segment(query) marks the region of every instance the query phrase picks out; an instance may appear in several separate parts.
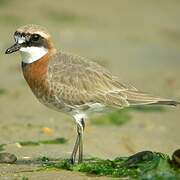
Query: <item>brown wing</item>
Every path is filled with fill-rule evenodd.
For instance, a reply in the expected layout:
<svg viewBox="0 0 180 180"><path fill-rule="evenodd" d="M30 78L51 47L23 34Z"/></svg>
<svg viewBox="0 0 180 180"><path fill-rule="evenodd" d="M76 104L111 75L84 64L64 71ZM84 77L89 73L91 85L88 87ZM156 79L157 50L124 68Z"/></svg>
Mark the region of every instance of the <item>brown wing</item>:
<svg viewBox="0 0 180 180"><path fill-rule="evenodd" d="M68 54L60 52L53 56L52 56L49 64L49 68L48 73L50 86L53 90L56 97L63 101L65 103L69 105L81 105L91 103L99 103L110 106L115 106L122 107L127 106L131 103L132 104L151 104L159 102L165 100L160 98L154 97L138 91L133 87L125 85L119 82L117 78L113 76L104 68L96 63L81 57Z"/></svg>

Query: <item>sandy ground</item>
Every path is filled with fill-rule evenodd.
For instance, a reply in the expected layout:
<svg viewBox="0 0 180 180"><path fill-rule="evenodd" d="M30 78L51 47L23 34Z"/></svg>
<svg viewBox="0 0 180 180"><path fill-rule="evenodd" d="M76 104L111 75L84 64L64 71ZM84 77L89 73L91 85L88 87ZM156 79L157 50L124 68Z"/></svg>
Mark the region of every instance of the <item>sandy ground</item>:
<svg viewBox="0 0 180 180"><path fill-rule="evenodd" d="M74 123L69 116L53 111L43 106L36 100L23 78L20 66L20 58L19 54L8 56L4 54L5 49L13 42L12 35L17 27L29 23L34 23L46 26L53 35L55 43L58 47L67 51L96 59L108 68L123 81L131 83L139 89L149 92L153 94L180 100L180 29L180 12L179 10L180 2L175 0L158 0L146 1L140 0L136 1L102 0L97 1L71 0L61 1L55 0L52 4L49 0L29 1L16 0L12 1L0 1L0 70L0 88L6 91L0 95L0 143L7 143L6 151L14 154L19 158L17 164L11 165L0 164L0 179L21 179L25 177L33 179L107 179L104 177L95 177L89 176L79 173L64 171L63 170L55 171L31 172L37 168L36 164L21 163L22 157L30 157L34 159L42 156L46 156L54 158L59 157L68 158L72 149L76 133ZM159 151L165 153L171 154L174 150L180 147L179 131L180 123L180 108L169 107L165 112L146 113L138 112L132 112L133 119L122 126L100 126L92 125L89 121L85 134L85 157L114 158L118 156L126 156L135 152L145 150ZM25 147L19 148L15 143L19 141L50 139L58 137L64 137L68 139L68 143L61 145L42 145L34 147ZM45 134L40 131L44 127L48 127L53 129L53 133L49 134Z"/></svg>

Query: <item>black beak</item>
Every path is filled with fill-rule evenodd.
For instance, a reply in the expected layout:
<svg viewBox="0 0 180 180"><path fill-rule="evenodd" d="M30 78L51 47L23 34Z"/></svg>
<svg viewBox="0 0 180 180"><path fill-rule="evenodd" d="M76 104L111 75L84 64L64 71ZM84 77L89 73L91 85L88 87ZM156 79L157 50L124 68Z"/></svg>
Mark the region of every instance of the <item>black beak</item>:
<svg viewBox="0 0 180 180"><path fill-rule="evenodd" d="M21 48L21 44L16 43L13 45L5 51L5 54L10 54L17 51Z"/></svg>

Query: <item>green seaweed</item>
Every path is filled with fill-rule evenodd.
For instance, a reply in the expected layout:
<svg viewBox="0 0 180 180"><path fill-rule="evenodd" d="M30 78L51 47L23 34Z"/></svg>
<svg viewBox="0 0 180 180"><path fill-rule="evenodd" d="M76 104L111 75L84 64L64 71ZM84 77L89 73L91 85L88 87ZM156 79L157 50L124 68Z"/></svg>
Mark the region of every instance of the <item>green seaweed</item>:
<svg viewBox="0 0 180 180"><path fill-rule="evenodd" d="M22 180L29 180L29 178L24 176L23 175Z"/></svg>
<svg viewBox="0 0 180 180"><path fill-rule="evenodd" d="M105 160L97 158L86 159L83 163L79 164L72 165L68 160L62 160L58 162L52 162L48 160L49 161L42 162L42 164L43 168L48 169L64 169L68 170L73 171L83 172L90 175L91 174L100 176L104 176L119 177L131 179L138 179L142 180L149 179L158 179L156 180L165 179L170 179L174 180L180 178L180 173L179 169L174 169L171 165L169 156L161 153L157 153L149 151L143 151L145 152L141 152L129 157L120 157L113 160Z"/></svg>
<svg viewBox="0 0 180 180"><path fill-rule="evenodd" d="M39 158L38 157L38 161L45 162L49 162L50 161L48 157L44 156Z"/></svg>
<svg viewBox="0 0 180 180"><path fill-rule="evenodd" d="M3 88L0 88L0 95L5 95L7 92L7 90Z"/></svg>
<svg viewBox="0 0 180 180"><path fill-rule="evenodd" d="M121 125L125 123L131 119L133 117L130 114L129 110L127 109L123 109L118 111L108 113L104 115L94 118L93 118L91 122L94 124L99 125L107 125L112 124L117 125Z"/></svg>
<svg viewBox="0 0 180 180"><path fill-rule="evenodd" d="M117 125L121 125L127 122L132 119L132 117L131 112L135 111L140 112L164 112L166 109L164 107L160 106L132 106L134 107L130 107L122 109L121 109L117 111L110 112L103 115L92 118L92 123L98 125L110 125L108 124Z"/></svg>
<svg viewBox="0 0 180 180"><path fill-rule="evenodd" d="M23 141L18 143L22 146L37 146L41 144L39 142L31 141Z"/></svg>
<svg viewBox="0 0 180 180"><path fill-rule="evenodd" d="M61 138L57 138L52 140L47 140L39 141L41 145L42 144L63 144L67 143L67 139L66 139L62 137Z"/></svg>
<svg viewBox="0 0 180 180"><path fill-rule="evenodd" d="M4 146L7 144L0 144L0 151L4 151Z"/></svg>
<svg viewBox="0 0 180 180"><path fill-rule="evenodd" d="M62 137L60 138L53 139L51 140L47 140L33 141L22 141L18 143L22 146L37 146L41 144L63 144L67 143L67 139L66 139Z"/></svg>

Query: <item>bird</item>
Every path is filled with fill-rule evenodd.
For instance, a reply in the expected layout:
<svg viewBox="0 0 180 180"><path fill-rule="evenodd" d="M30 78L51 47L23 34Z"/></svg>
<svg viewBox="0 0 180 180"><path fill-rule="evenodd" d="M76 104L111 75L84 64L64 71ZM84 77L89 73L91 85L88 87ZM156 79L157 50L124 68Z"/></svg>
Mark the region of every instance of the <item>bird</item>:
<svg viewBox="0 0 180 180"><path fill-rule="evenodd" d="M39 25L30 24L19 27L15 32L14 35L15 44L13 45L5 51L6 54L10 54L19 51L21 56L21 64L24 77L32 91L39 101L50 108L69 114L75 121L77 132L76 140L74 146L70 159L71 164L83 162L83 135L87 118L93 113L98 112L102 112L106 113L108 109L120 109L131 106L146 105L170 105L177 106L180 102L151 95L143 92L128 84L122 83L121 82L118 77L114 76L105 68L89 58L79 56L56 49L51 36L47 29Z"/></svg>

